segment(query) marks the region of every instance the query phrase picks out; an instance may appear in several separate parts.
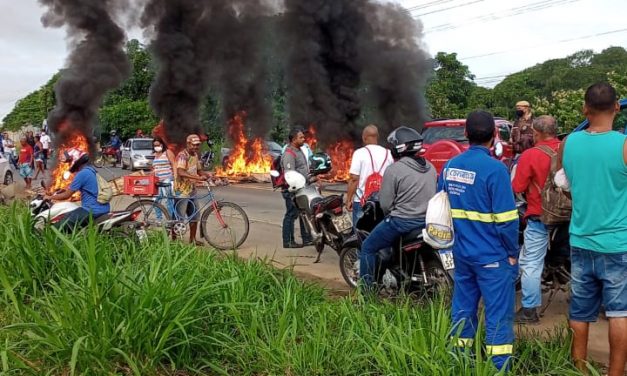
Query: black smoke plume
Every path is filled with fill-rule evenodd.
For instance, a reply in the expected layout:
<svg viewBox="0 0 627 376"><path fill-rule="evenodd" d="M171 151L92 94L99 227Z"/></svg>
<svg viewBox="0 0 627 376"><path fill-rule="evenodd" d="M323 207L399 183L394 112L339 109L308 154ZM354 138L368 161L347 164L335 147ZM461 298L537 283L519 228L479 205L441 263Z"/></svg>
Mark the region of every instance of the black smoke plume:
<svg viewBox="0 0 627 376"><path fill-rule="evenodd" d="M404 9L397 5L380 3L373 0L285 0L284 34L290 39L287 66L290 118L293 123L306 126L310 124L317 126L322 144L345 138L358 139L362 124L358 124L364 105L369 100L375 109L379 119L365 119L366 123L378 121L382 132L387 132L400 125L420 126L424 116L423 88L431 68L427 54L421 49L419 42L421 27Z"/></svg>
<svg viewBox="0 0 627 376"><path fill-rule="evenodd" d="M261 19L270 9L264 0L150 0L142 18L143 27L155 26L155 40L150 47L159 64L157 79L151 90L151 103L157 115L164 120L167 137L176 143L182 143L188 134L202 132L199 116L200 107L210 86L215 85L221 95L224 115L228 120L240 112L245 112L247 124L258 135L265 135L270 127L270 114L265 87L265 67L260 55Z"/></svg>
<svg viewBox="0 0 627 376"><path fill-rule="evenodd" d="M266 63L262 54L262 49L265 45L264 40L267 35L266 24L272 9L267 0L223 0L212 2L212 18L211 27L213 31L207 37L206 43L212 50L212 57L211 64L214 69L213 82L222 96L224 117L231 120L237 113L244 112L246 125L255 137L265 137L271 128L271 107L267 85L267 72Z"/></svg>
<svg viewBox="0 0 627 376"><path fill-rule="evenodd" d="M358 39L365 28L365 20L359 9L363 2L352 0L341 1L335 0L285 0L285 34L290 40L287 61L287 71L289 99L288 106L292 123L306 127L313 124L317 127L320 140L324 143L340 137L348 137L355 127L355 123L361 112L361 101L358 93L361 82L361 72L363 67L358 48Z"/></svg>
<svg viewBox="0 0 627 376"><path fill-rule="evenodd" d="M68 39L72 42L71 50L67 65L55 87L56 105L53 111L49 114L48 123L52 132L57 135L56 140L57 144L62 145L76 132L84 134L93 148L94 117L107 92L118 87L130 73L130 65L124 52L125 33L114 20L113 15L126 5L122 2L111 0L38 0L49 9L42 19L43 26L56 27L67 26Z"/></svg>
<svg viewBox="0 0 627 376"><path fill-rule="evenodd" d="M361 49L364 66L364 75L372 101L379 115L379 128L384 136L397 127L403 125L414 127L421 131L423 122L427 119L426 105L424 95L426 82L433 70L429 55L419 44L422 33L422 25L418 22L400 5L394 4L369 3L363 8L369 20L368 31L364 33L363 45Z"/></svg>
<svg viewBox="0 0 627 376"><path fill-rule="evenodd" d="M150 92L150 101L154 111L164 121L167 140L178 144L184 144L187 135L200 132L199 107L208 89L210 51L204 42L209 30L210 15L207 8L208 0L150 0L141 18L142 27L149 29L154 28L155 38L150 48L158 63L158 72Z"/></svg>

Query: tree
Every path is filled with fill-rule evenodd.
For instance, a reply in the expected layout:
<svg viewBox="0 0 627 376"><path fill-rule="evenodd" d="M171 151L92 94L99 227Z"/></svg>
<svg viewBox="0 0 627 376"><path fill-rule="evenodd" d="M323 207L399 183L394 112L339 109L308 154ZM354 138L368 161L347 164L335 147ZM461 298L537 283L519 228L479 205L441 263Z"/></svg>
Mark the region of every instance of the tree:
<svg viewBox="0 0 627 376"><path fill-rule="evenodd" d="M436 118L445 117L460 117L465 116L471 95L477 84L473 83L474 77L467 66L461 63L457 58L457 53L452 53L438 52L434 61L434 75L428 86L426 95L429 105L432 117Z"/></svg>

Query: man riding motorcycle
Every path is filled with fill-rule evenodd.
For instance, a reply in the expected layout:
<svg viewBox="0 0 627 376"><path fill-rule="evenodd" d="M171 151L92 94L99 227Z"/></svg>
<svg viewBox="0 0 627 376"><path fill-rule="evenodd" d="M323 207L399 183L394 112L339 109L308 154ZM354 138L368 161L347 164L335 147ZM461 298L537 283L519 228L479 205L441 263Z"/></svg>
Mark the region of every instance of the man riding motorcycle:
<svg viewBox="0 0 627 376"><path fill-rule="evenodd" d="M121 152L122 142L120 138L117 134L117 130L111 130L110 135L110 141L109 146L115 150L116 154L116 163L121 163Z"/></svg>
<svg viewBox="0 0 627 376"><path fill-rule="evenodd" d="M409 127L399 127L388 136L388 142L392 144L391 151L396 162L389 166L385 171L379 197L381 208L386 216L385 220L377 225L364 242L359 253L360 261L360 278L364 288L368 290L372 287L375 277L377 254L380 250L389 247L403 235L425 226L425 216L429 199L436 194L436 170L432 164L422 157L418 155L422 148L423 138L420 133Z"/></svg>
<svg viewBox="0 0 627 376"><path fill-rule="evenodd" d="M76 173L72 182L68 189L63 192L43 197L45 199L61 201L70 199L78 190L81 195L81 207L69 213L60 224L60 228L67 230L72 230L77 226L82 227L88 224L90 216L95 219L110 212L110 203L102 204L98 202L98 183L95 169L89 163L89 154L78 149L70 149L64 153L65 163L71 163L69 173Z"/></svg>

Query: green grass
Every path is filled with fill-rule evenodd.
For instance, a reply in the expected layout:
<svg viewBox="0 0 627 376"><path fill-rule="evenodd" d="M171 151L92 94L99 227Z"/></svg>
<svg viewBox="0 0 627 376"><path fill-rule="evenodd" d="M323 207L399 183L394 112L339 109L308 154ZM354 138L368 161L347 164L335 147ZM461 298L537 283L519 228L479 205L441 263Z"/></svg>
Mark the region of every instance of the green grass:
<svg viewBox="0 0 627 376"><path fill-rule="evenodd" d="M478 341L473 356L455 350L450 343L450 312L444 300L418 306L409 301L387 302L368 302L356 297L329 300L322 288L296 279L290 272L276 270L261 262L240 260L172 242L165 238L152 238L148 244L138 245L127 239L114 238L95 233L92 228L78 235L65 236L51 228L36 237L30 229L30 219L24 207L0 208L0 238L0 368L5 375L112 374L163 375L184 371L190 374L237 375L494 375L496 371L484 356ZM569 339L566 331L557 331L550 339L517 341L512 373L522 375L578 375L568 359Z"/></svg>

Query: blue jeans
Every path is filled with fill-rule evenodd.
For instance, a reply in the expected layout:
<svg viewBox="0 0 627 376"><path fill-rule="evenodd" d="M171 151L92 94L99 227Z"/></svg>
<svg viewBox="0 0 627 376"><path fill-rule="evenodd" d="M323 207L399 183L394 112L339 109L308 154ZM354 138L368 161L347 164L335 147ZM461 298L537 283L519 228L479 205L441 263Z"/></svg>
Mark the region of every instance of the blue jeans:
<svg viewBox="0 0 627 376"><path fill-rule="evenodd" d="M282 233L283 244L293 243L295 242L294 225L297 218L299 219L301 238L304 243L311 242L312 238L305 224L298 214L298 210L293 201L293 194L285 190L281 192L286 206L286 212L283 220Z"/></svg>
<svg viewBox="0 0 627 376"><path fill-rule="evenodd" d="M391 246L404 234L406 234L418 228L423 228L425 225L424 218L416 219L407 219L396 217L388 216L373 229L362 245L359 253L360 261L360 280L367 289L373 285L375 277L375 272L377 265L377 254L380 250Z"/></svg>
<svg viewBox="0 0 627 376"><path fill-rule="evenodd" d="M581 322L595 322L598 316L600 305L603 304L608 318L622 318L627 317L627 252L617 253L602 253L575 247L571 247L571 299L569 313L570 320Z"/></svg>
<svg viewBox="0 0 627 376"><path fill-rule="evenodd" d="M92 215L92 213L80 206L79 208L68 213L58 225L59 229L66 232L72 232L77 228L81 228L87 226L91 215L94 220L105 214L96 215Z"/></svg>
<svg viewBox="0 0 627 376"><path fill-rule="evenodd" d="M521 278L522 292L522 306L525 308L533 308L541 306L541 281L545 258L547 251L549 240L548 230L542 222L536 219L528 218L526 227L524 231L524 244L519 261L522 274Z"/></svg>
<svg viewBox="0 0 627 376"><path fill-rule="evenodd" d="M356 201L358 202L353 202L352 216L353 230L356 231L357 229L356 227L358 219L362 216L363 212L360 202Z"/></svg>

